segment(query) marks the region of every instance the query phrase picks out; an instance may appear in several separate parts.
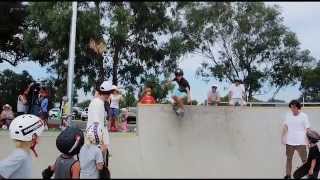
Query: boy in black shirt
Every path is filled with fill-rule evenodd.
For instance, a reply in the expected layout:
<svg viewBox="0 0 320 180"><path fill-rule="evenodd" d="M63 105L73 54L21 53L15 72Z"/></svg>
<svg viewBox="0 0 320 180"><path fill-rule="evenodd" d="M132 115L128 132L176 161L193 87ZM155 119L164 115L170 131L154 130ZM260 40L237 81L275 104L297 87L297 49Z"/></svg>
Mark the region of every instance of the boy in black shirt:
<svg viewBox="0 0 320 180"><path fill-rule="evenodd" d="M181 69L177 69L175 72L175 78L170 82L175 81L178 83L179 87L175 92L173 96L172 97L175 102L176 105L177 103L178 109L175 111L182 116L183 116L184 110L184 102L186 99L189 104L191 102L190 87L189 83L188 82L183 76L183 72Z"/></svg>
<svg viewBox="0 0 320 180"><path fill-rule="evenodd" d="M308 175L308 178L311 179L317 179L320 168L320 153L318 147L316 143L319 141L320 137L320 136L316 131L308 129L306 134L309 142L309 150L307 162L297 169L293 174L294 178L299 179L306 175Z"/></svg>

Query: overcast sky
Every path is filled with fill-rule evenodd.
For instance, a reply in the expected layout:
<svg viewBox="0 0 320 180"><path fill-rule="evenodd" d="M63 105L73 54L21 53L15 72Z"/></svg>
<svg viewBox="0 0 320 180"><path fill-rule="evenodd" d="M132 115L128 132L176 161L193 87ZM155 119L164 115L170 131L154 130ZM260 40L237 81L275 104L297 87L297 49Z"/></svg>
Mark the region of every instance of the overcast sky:
<svg viewBox="0 0 320 180"><path fill-rule="evenodd" d="M320 58L320 47L319 49L320 37L319 33L320 31L320 2L266 2L267 5L271 5L276 4L280 6L282 11L282 15L284 18L285 25L292 31L296 33L298 38L301 43L301 49L309 49L314 57L319 60ZM196 69L199 67L202 57L197 55L188 55L183 58L180 67L184 69L186 78L190 82L192 94L192 99L196 99L201 102L205 100L207 92L211 84L216 82L212 80L208 84L200 79L196 79L195 74ZM20 64L16 67L13 67L5 63L0 64L0 71L8 68L13 70L18 73L22 73L22 70L26 70L32 75L34 79L45 79L48 75L45 68L42 68L37 64L30 62ZM300 93L298 89L299 85L282 89L279 93L276 98L288 101L299 97ZM264 88L266 94L256 96L256 98L263 100L268 100L274 91L273 89L266 87L268 88ZM222 95L226 95L227 93L228 84L222 83L219 89ZM86 96L81 92L79 92L79 102L92 97Z"/></svg>

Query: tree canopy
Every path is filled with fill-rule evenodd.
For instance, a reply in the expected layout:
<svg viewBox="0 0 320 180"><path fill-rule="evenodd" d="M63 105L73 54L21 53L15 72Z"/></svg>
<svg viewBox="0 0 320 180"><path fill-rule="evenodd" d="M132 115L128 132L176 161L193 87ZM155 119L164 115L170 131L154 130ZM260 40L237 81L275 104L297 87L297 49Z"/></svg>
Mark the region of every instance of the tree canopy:
<svg viewBox="0 0 320 180"><path fill-rule="evenodd" d="M198 75L209 78L213 77L221 81L227 80L232 82L237 79L243 80L250 100L256 91L257 93L266 81L277 88L281 88L287 85L296 83L301 77L301 73L314 58L310 56L310 51L300 51L299 42L295 34L284 25L281 13L277 6L267 6L262 2L195 2L192 6L188 5L185 6L187 24L181 29L184 34L184 39L193 45L187 51L194 52L206 57L207 61L203 62L197 73Z"/></svg>

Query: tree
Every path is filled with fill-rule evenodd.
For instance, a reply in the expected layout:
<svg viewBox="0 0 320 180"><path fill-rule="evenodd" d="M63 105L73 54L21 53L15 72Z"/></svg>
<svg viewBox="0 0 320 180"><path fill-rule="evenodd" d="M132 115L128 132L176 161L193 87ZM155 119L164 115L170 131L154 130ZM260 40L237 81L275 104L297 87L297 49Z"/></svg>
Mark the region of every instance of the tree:
<svg viewBox="0 0 320 180"><path fill-rule="evenodd" d="M137 101L135 97L133 88L131 87L130 86L128 92L127 90L123 97L123 101L120 101L120 108L131 107L135 107L137 105Z"/></svg>
<svg viewBox="0 0 320 180"><path fill-rule="evenodd" d="M309 55L310 51L300 51L299 44L295 34L288 29L283 23L283 19L280 15L280 11L277 6L268 7L262 2L196 2L192 5L185 6L187 23L182 29L184 35L184 39L193 45L187 51L194 52L203 55L208 61L202 63L202 66L198 70L197 75L208 78L214 77L221 81L225 80L233 82L236 79L242 79L245 85L245 88L248 93L249 100L252 100L254 94L259 91L267 80L271 80L270 84L277 87L276 93L283 87L294 83L301 77L301 73L306 65L314 59Z"/></svg>
<svg viewBox="0 0 320 180"><path fill-rule="evenodd" d="M91 101L92 100L85 100L85 101L78 103L78 106L83 109L87 108L89 105Z"/></svg>
<svg viewBox="0 0 320 180"><path fill-rule="evenodd" d="M132 85L138 85L137 77L143 76L147 74L158 75L164 72L171 72L177 65L177 59L183 54L174 47L174 39L179 29L178 26L178 21L174 19L174 14L169 9L176 10L171 2L105 2L99 4L100 11L102 15L109 23L105 26L106 30L105 33L107 40L107 51L109 62L112 61L112 65L108 66L106 71L108 78L112 76L113 83L116 85L120 83L125 86Z"/></svg>
<svg viewBox="0 0 320 180"><path fill-rule="evenodd" d="M166 80L162 81L160 81L159 77L155 75L148 75L142 77L140 83L145 85L143 86L145 87L140 87L140 91L139 96L142 96L143 89L146 87L148 87L152 88L153 94L154 97L157 102L158 103L162 103L166 98L170 90L171 91L172 91L174 87L174 85L165 85Z"/></svg>
<svg viewBox="0 0 320 180"><path fill-rule="evenodd" d="M320 84L319 80L320 76L320 62L317 67L310 69L304 71L301 83L300 90L304 93L301 95L305 97L305 101L312 102L320 102ZM302 98L301 96L300 100Z"/></svg>
<svg viewBox="0 0 320 180"><path fill-rule="evenodd" d="M116 86L119 82L124 86L138 85L137 78L146 73L159 74L165 71L169 71L176 66L176 60L181 54L176 52L172 45L171 40L175 33L178 29L176 24L167 13L167 9L171 3L167 2L99 2L94 3L80 2L78 6L75 71L75 88L79 89L83 88L86 93L90 91L104 80L112 76L113 82ZM62 90L66 89L67 64L71 13L71 2L31 2L27 9L29 13L26 22L28 29L25 33L25 47L30 51L29 55L33 61L37 61L42 65L51 65L50 72L57 74L56 83ZM90 47L90 39L104 39L107 51L105 56L97 55ZM158 38L161 36L166 38Z"/></svg>
<svg viewBox="0 0 320 180"><path fill-rule="evenodd" d="M29 53L30 60L38 62L41 65L50 65L49 72L58 76L53 78L52 79L57 90L59 90L57 99L61 100L62 96L66 94L67 65L68 61L69 39L71 16L71 2L32 2L27 6L28 15L25 23L28 28L24 33L24 45ZM100 25L100 18L98 13L94 7L90 6L90 3L82 2L78 4L77 28L76 39L76 51L74 85L75 89L83 88L86 94L94 87L105 79L105 72L103 66L104 61L102 56L93 52L95 51L89 48L90 39L98 40L102 38L102 28Z"/></svg>
<svg viewBox="0 0 320 180"><path fill-rule="evenodd" d="M0 32L0 63L6 62L14 66L15 66L21 61L25 61L27 54L23 45L23 33L24 27L23 23L26 15L25 6L22 2L17 1L13 2L7 1L3 1L5 2L0 2L0 10L1 14L0 19L1 19Z"/></svg>
<svg viewBox="0 0 320 180"><path fill-rule="evenodd" d="M22 73L18 74L12 71L12 70L7 69L1 72L0 73L0 93L2 98L3 104L8 104L12 106L14 112L16 112L17 99L21 89L27 87L30 83L34 81L31 75L26 71L22 71Z"/></svg>

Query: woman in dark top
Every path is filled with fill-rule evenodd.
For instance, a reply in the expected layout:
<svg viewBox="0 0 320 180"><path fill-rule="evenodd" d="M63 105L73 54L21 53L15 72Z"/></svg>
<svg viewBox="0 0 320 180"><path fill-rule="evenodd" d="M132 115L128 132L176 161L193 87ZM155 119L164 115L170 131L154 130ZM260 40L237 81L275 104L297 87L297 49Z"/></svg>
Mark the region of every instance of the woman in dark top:
<svg viewBox="0 0 320 180"><path fill-rule="evenodd" d="M309 150L307 162L297 169L293 174L294 178L299 179L306 175L308 175L308 178L311 179L317 179L320 168L320 154L319 149L316 143L320 140L320 136L316 131L308 129L306 134L309 142Z"/></svg>

